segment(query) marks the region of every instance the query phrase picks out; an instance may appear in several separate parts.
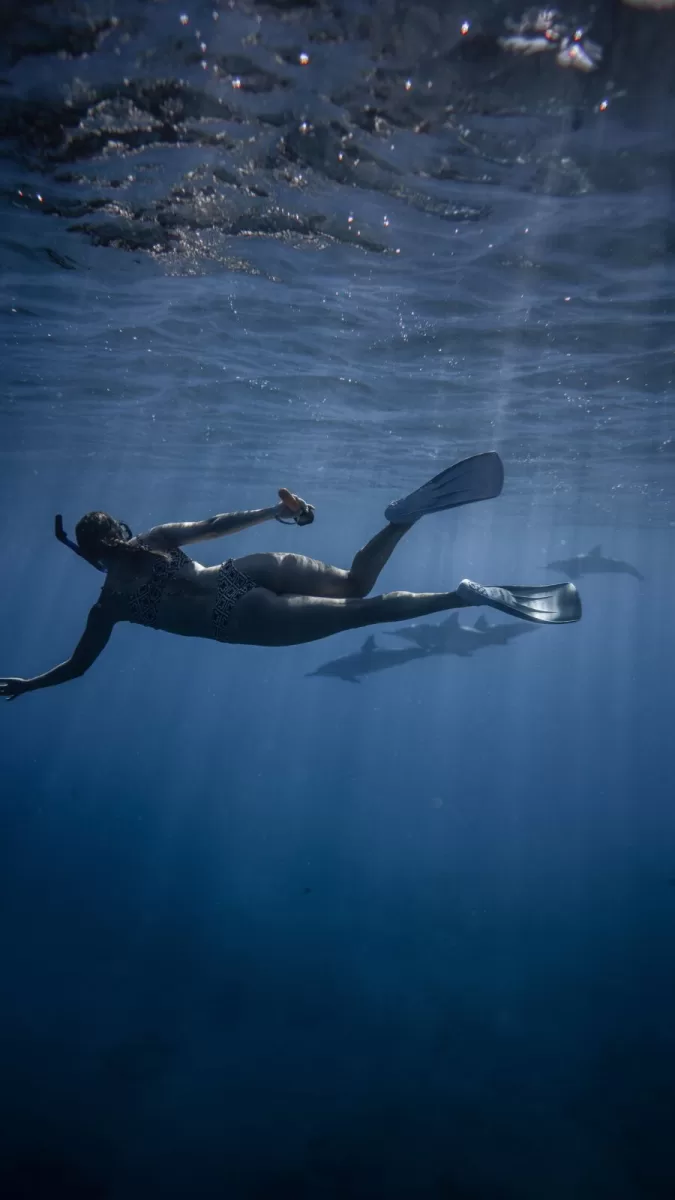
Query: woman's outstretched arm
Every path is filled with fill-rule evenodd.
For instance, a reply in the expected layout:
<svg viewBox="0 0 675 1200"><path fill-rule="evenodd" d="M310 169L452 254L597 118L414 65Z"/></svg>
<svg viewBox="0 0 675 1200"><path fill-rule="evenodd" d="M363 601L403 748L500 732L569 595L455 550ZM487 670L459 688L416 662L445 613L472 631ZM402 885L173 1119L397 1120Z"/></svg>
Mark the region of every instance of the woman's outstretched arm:
<svg viewBox="0 0 675 1200"><path fill-rule="evenodd" d="M283 489L279 493L289 497L289 504L282 500L275 506L263 509L220 514L201 521L172 523L157 526L139 536L138 540L150 548L170 550L179 546L212 539L235 533L261 523L278 518L292 518L297 509L290 504L291 500L300 506L305 503Z"/></svg>
<svg viewBox="0 0 675 1200"><path fill-rule="evenodd" d="M90 611L85 631L70 659L44 674L30 679L16 678L0 678L0 697L8 700L12 700L27 692L57 685L78 677L84 674L98 657L107 644L114 626L114 621L99 602Z"/></svg>

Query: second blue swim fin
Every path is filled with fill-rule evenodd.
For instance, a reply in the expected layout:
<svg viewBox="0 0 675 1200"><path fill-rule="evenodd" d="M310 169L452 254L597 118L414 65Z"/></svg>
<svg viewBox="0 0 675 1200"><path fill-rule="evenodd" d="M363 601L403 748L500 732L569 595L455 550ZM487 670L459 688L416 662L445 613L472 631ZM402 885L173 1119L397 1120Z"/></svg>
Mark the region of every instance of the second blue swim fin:
<svg viewBox="0 0 675 1200"><path fill-rule="evenodd" d="M385 519L394 524L406 524L414 522L425 515L499 496L503 486L504 476L503 465L498 453L490 452L477 455L461 461L441 472L421 487L407 496L393 502L385 509Z"/></svg>
<svg viewBox="0 0 675 1200"><path fill-rule="evenodd" d="M575 585L571 583L533 587L515 585L499 586L485 586L466 579L461 581L457 589L457 594L466 605L475 606L485 605L519 618L538 623L554 624L571 623L581 620L582 610L581 601Z"/></svg>

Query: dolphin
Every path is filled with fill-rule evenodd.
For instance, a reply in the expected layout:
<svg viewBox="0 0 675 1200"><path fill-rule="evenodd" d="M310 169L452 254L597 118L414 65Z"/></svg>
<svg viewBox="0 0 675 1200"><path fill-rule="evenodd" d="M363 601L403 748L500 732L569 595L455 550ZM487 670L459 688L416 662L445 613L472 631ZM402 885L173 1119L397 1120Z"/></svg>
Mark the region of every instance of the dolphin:
<svg viewBox="0 0 675 1200"><path fill-rule="evenodd" d="M317 676L341 679L346 682L357 684L367 675L422 658L427 657L426 652L418 648L414 649L391 650L378 647L374 635L369 635L365 640L360 650L325 663L312 672L307 673L308 678Z"/></svg>
<svg viewBox="0 0 675 1200"><path fill-rule="evenodd" d="M577 580L584 575L595 574L627 574L641 581L645 578L633 565L625 561L602 556L602 548L599 543L586 554L581 554L565 559L549 562L548 567L554 570L563 572L572 580Z"/></svg>
<svg viewBox="0 0 675 1200"><path fill-rule="evenodd" d="M490 625L482 613L473 627L460 626L458 613L454 612L440 624L425 623L408 625L393 631L385 631L389 636L398 637L414 644L410 649L392 650L379 647L373 635L367 637L359 651L326 662L307 675L338 678L351 683L358 683L367 675L424 658L447 655L470 657L475 650L490 646L502 646L519 637L536 631L536 626L524 623L502 623Z"/></svg>
<svg viewBox="0 0 675 1200"><path fill-rule="evenodd" d="M389 636L398 637L414 643L427 654L437 655L448 654L465 657L470 655L476 650L491 646L505 645L523 635L536 631L536 626L524 623L514 624L503 622L491 626L482 613L473 627L460 625L458 612L454 612L440 624L425 623L408 625L392 631L387 631Z"/></svg>

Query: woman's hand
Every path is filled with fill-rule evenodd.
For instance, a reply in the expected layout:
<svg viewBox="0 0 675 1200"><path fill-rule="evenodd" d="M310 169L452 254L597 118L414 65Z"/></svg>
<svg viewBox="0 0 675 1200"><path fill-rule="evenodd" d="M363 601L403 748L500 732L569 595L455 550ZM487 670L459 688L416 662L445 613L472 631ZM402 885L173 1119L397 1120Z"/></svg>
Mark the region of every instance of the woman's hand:
<svg viewBox="0 0 675 1200"><path fill-rule="evenodd" d="M286 520L291 519L300 524L307 524L314 520L314 508L296 495L284 488L280 488L278 492L281 502L277 515L277 519Z"/></svg>
<svg viewBox="0 0 675 1200"><path fill-rule="evenodd" d="M0 679L0 698L10 701L15 699L29 690L29 681L23 678L5 677Z"/></svg>

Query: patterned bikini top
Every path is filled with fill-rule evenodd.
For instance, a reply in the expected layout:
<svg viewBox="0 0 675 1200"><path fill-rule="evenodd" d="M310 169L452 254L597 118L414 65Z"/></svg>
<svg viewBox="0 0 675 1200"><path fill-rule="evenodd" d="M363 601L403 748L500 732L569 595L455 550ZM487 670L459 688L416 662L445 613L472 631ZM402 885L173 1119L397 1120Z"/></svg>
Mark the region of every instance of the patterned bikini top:
<svg viewBox="0 0 675 1200"><path fill-rule="evenodd" d="M184 565L191 561L180 549L174 549L166 555L158 556L149 580L127 598L132 615L131 620L135 623L155 628L157 627L160 603L166 586L173 580Z"/></svg>

